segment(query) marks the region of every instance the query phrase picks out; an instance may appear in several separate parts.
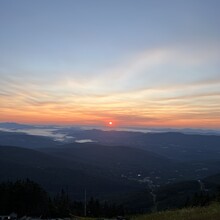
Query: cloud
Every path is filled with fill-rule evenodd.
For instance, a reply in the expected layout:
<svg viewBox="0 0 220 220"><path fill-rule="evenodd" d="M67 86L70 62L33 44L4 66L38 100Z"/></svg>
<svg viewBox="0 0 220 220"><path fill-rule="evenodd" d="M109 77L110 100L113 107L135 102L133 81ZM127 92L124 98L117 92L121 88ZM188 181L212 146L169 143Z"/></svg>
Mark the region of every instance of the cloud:
<svg viewBox="0 0 220 220"><path fill-rule="evenodd" d="M55 75L54 78L49 78L46 74L44 78L30 75L21 77L15 73L8 76L1 72L0 92L1 110L1 119L13 117L14 118L23 117L28 120L67 123L99 123L110 118L116 120L119 124L130 125L143 125L160 126L165 124L175 126L179 124L185 125L187 123L199 126L199 123L205 120L205 125L212 121L212 126L216 126L217 122L213 123L215 117L219 117L220 103L219 105L220 85L219 64L216 63L216 56L219 55L216 50L204 48L197 51L180 48L154 48L156 49L147 50L123 60L120 65L109 68L96 70L97 74L92 73L92 78L87 72L87 80L83 76L81 80L78 72L74 72Z"/></svg>

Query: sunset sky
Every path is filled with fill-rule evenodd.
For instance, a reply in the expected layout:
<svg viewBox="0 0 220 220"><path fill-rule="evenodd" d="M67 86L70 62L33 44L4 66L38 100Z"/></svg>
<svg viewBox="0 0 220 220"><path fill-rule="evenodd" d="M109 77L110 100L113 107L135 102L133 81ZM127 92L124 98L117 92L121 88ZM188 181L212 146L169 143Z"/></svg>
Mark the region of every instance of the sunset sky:
<svg viewBox="0 0 220 220"><path fill-rule="evenodd" d="M220 128L220 0L18 0L0 0L0 121L4 122L8 121L12 122L46 124L99 125L107 125L111 120L114 126L178 127L207 128Z"/></svg>

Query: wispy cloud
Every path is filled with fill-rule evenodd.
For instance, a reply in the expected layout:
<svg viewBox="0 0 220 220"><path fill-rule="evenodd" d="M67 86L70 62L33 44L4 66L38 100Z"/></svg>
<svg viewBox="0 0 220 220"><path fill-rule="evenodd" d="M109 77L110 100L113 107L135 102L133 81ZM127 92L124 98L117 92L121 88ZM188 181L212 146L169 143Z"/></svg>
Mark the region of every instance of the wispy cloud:
<svg viewBox="0 0 220 220"><path fill-rule="evenodd" d="M208 122L212 122L210 126L217 126L219 121L214 119L219 116L220 105L218 101L220 94L220 86L219 67L216 61L218 53L214 50L209 51L206 47L203 52L194 51L184 49L183 48L164 48L147 50L123 60L116 67L96 69L96 73L87 74L87 79L81 79L79 73L54 74L55 78L48 78L25 76L25 74L20 77L14 73L8 76L1 72L2 79L0 83L1 121L6 118L10 119L26 118L27 121L39 121L65 123L89 123L98 124L105 120L114 119L119 125L143 125L160 126L164 125L179 126L185 126L190 123L196 126L208 125Z"/></svg>

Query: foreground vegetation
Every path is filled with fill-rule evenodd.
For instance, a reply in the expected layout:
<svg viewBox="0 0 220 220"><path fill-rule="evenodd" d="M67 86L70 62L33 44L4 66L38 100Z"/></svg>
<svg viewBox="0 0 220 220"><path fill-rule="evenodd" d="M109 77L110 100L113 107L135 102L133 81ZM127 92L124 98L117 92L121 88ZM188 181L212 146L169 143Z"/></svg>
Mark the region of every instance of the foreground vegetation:
<svg viewBox="0 0 220 220"><path fill-rule="evenodd" d="M84 208L85 204L81 201L72 201L63 190L55 196L51 197L41 186L34 182L27 179L28 180L19 180L15 182L8 182L0 183L0 214L8 214L15 211L19 217L26 215L27 216L40 216L44 218L53 217L51 218L73 217L78 216L78 219L83 220L88 220L94 218L111 218L124 215L130 215L133 213L120 205L112 204L106 201L102 202L93 198L88 199L86 203L86 214L87 218L83 218L85 210ZM207 220L220 220L220 191L218 188L216 196L210 196L209 194L200 192L200 194L196 194L185 203L185 208L174 211L161 211L156 213L139 215L130 219L135 220Z"/></svg>
<svg viewBox="0 0 220 220"><path fill-rule="evenodd" d="M220 203L219 203L215 202L217 203L213 203L209 206L205 207L200 207L186 208L174 211L167 211L154 213L152 214L140 215L133 218L131 219L134 220L219 220L220 218Z"/></svg>
<svg viewBox="0 0 220 220"><path fill-rule="evenodd" d="M0 183L0 215L2 214L7 215L13 212L17 213L19 217L25 216L40 216L44 218L52 217L54 218L58 218L76 216L84 216L85 212L84 208L85 204L81 201L74 201L69 198L67 193L65 193L62 189L60 193L53 197L50 196L41 186L34 182L27 179L28 180L19 180L15 182L8 182ZM86 203L86 213L87 217L111 217L124 214L124 210L121 205L111 204L106 201L101 203L98 199L90 198Z"/></svg>

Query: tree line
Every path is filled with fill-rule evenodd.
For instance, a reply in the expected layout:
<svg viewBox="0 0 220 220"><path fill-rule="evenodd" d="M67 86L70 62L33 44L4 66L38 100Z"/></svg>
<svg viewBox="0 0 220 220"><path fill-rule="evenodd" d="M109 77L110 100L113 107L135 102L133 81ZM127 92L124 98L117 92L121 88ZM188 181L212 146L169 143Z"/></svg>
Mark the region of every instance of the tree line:
<svg viewBox="0 0 220 220"><path fill-rule="evenodd" d="M0 215L7 215L13 212L17 213L20 217L25 215L30 216L49 218L57 218L79 216L85 216L85 201L75 201L71 199L68 195L68 193L63 190L55 196L51 196L38 184L28 179L25 180L19 180L15 182L6 182L0 183ZM91 197L86 203L86 216L91 217L106 217L108 218L118 216L122 216L129 213L131 214L127 207L126 208L122 205L111 203L107 201L101 201L95 198ZM187 197L184 205L178 208L185 207L204 206L208 205L213 201L220 202L220 186L216 191L216 193L204 192L196 193L190 197Z"/></svg>
<svg viewBox="0 0 220 220"><path fill-rule="evenodd" d="M0 214L7 215L14 211L19 216L32 216L50 218L56 218L76 216L81 216L85 215L85 203L82 201L74 201L70 199L67 193L63 190L55 196L51 197L40 185L28 179L24 180L19 180L15 182L9 182L0 183ZM99 200L92 197L86 203L86 215L92 217L111 217L120 215L124 215L124 209L122 205L115 205L117 204L106 202L108 201L100 202Z"/></svg>

